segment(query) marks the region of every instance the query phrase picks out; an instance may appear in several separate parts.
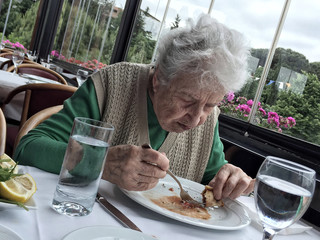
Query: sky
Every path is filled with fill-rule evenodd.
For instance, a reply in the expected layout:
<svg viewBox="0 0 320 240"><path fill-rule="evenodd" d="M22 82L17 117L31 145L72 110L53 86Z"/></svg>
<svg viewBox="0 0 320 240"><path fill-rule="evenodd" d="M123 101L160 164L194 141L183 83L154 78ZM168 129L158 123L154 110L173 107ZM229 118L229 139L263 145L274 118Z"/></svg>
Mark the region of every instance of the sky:
<svg viewBox="0 0 320 240"><path fill-rule="evenodd" d="M211 14L215 18L229 27L237 30L243 33L249 41L252 48L270 48L278 24L285 0L214 0L213 8ZM320 61L320 20L319 16L320 8L320 1L312 0L292 0L290 6L279 40L277 47L289 48L306 56L310 62ZM150 9L149 13L161 21L162 21L166 7L169 1L169 8L163 30L169 29L178 13L181 19L180 26L184 25L186 19L191 18L196 19L202 13L208 13L211 0L142 0L141 7L144 11L148 6ZM124 8L125 4L125 0L116 0L116 5L120 7ZM159 22L157 28L161 27Z"/></svg>

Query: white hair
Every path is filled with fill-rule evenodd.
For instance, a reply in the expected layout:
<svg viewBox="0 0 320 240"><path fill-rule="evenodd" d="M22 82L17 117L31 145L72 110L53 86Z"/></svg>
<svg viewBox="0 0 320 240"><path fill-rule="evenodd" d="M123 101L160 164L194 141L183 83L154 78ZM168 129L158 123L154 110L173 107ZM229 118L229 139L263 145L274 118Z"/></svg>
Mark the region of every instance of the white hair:
<svg viewBox="0 0 320 240"><path fill-rule="evenodd" d="M156 65L158 69L159 79L161 83L166 85L176 76L180 74L189 74L192 76L200 76L200 82L213 85L218 83L224 88L225 92L234 91L239 91L249 76L247 66L247 59L249 55L249 49L247 42L242 34L235 30L230 29L208 15L202 14L195 26L192 20L189 19L187 27L174 29L168 32L161 40L158 47L158 57L156 61Z"/></svg>

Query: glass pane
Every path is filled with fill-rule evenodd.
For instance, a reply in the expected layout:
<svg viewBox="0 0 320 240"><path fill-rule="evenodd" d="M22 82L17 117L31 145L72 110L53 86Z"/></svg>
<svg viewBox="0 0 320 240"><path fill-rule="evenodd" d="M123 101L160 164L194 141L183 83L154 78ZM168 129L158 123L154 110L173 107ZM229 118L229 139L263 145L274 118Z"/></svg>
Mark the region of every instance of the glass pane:
<svg viewBox="0 0 320 240"><path fill-rule="evenodd" d="M207 13L211 0L201 1L182 0L160 1L143 0L142 2L137 21L136 20L133 36L131 40L129 49L126 61L140 63L150 63L154 61L155 57L155 51L157 46L157 42L161 35L163 33L173 28L176 28L184 25L186 20L190 18L196 19L202 13Z"/></svg>
<svg viewBox="0 0 320 240"><path fill-rule="evenodd" d="M260 125L316 144L320 145L320 84L319 80L320 74L320 30L319 32L320 21L318 14L320 10L320 5L317 1L308 0L304 1L292 1L288 13L271 66L262 95L261 99L261 103L270 114L262 119L259 114L255 117L260 120Z"/></svg>
<svg viewBox="0 0 320 240"><path fill-rule="evenodd" d="M283 6L284 1L272 0L263 0L247 1L243 0L239 1L232 1L216 0L214 4L212 13L211 15L229 27L243 33L249 42L251 49L251 55L249 58L248 65L251 77L249 77L246 83L240 91L236 93L229 93L221 104L220 108L223 113L243 120L247 120L251 109L258 85L259 85L262 72L265 66L266 60L279 20Z"/></svg>
<svg viewBox="0 0 320 240"><path fill-rule="evenodd" d="M69 0L64 2L64 3L55 40L54 48L51 54L55 57L73 63L77 64L90 69L95 70L103 67L109 63L119 28L125 3L124 1L100 0Z"/></svg>
<svg viewBox="0 0 320 240"><path fill-rule="evenodd" d="M25 48L29 49L36 18L40 1L30 0L14 0L12 1L7 0L5 1L1 1L0 24L0 37L1 41L5 42L6 46L12 46L12 44L21 43ZM10 2L12 3L10 7Z"/></svg>

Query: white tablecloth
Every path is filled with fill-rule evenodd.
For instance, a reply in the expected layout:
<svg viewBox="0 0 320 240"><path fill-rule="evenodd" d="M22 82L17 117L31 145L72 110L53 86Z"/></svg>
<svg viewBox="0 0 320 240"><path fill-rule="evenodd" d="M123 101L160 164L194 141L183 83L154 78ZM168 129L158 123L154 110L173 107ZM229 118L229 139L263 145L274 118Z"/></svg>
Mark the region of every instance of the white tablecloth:
<svg viewBox="0 0 320 240"><path fill-rule="evenodd" d="M106 225L120 227L122 225L103 209L99 204L95 203L93 211L90 215L83 217L70 217L58 214L51 207L51 203L56 184L58 179L57 175L51 174L32 167L22 167L23 171L30 173L34 178L37 184L38 189L33 198L38 209L27 211L22 210L8 210L0 211L0 224L11 229L17 233L25 240L60 240L67 234L77 229L88 226L101 225ZM101 181L100 188L101 192L112 203L124 213L146 234L155 236L159 239L166 240L191 240L202 239L245 240L253 240L262 239L262 234L254 227L250 225L242 229L233 231L211 230L186 224L166 217L145 208L124 195L119 188L109 182ZM286 236L276 236L274 240L311 240L320 239L320 233L313 229L301 234Z"/></svg>
<svg viewBox="0 0 320 240"><path fill-rule="evenodd" d="M0 102L3 102L11 91L17 87L28 84L34 82L34 83L43 82L58 84L60 84L61 83L48 79L42 79L41 81L31 80L27 78L21 77L12 73L0 70ZM23 104L24 97L24 93L20 93L13 98L9 104L5 106L4 115L5 113L6 118L12 119L15 120L20 121Z"/></svg>

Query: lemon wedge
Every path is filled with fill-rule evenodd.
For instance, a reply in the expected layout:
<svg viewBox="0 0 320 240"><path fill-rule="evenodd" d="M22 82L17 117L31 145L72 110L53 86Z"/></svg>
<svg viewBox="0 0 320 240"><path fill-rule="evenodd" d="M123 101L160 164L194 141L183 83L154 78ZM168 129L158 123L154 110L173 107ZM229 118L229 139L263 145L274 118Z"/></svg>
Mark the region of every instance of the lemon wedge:
<svg viewBox="0 0 320 240"><path fill-rule="evenodd" d="M3 168L7 168L11 169L15 166L16 162L9 157L8 155L4 154L0 156L0 160L7 159L11 160L10 161L2 162L0 162L0 166ZM17 165L13 172L14 173L18 173L18 167Z"/></svg>
<svg viewBox="0 0 320 240"><path fill-rule="evenodd" d="M27 174L17 176L9 180L4 182L0 182L0 196L6 199L18 202L24 203L28 201L36 191L37 190L35 181L34 180L31 175Z"/></svg>

